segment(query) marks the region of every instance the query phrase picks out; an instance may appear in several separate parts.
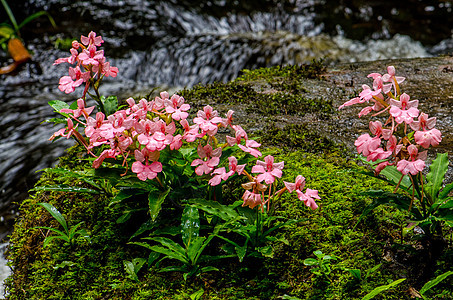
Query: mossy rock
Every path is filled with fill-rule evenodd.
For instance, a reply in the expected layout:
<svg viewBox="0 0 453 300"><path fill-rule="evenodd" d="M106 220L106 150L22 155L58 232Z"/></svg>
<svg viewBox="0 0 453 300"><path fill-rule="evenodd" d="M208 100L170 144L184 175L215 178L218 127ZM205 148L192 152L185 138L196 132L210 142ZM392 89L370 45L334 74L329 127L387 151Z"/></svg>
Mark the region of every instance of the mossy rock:
<svg viewBox="0 0 453 300"><path fill-rule="evenodd" d="M220 271L207 273L184 281L181 272L160 273L156 266L143 267L138 274L138 281L132 279L125 270L124 261L148 257L151 251L128 243L131 235L141 224L138 219L146 217L147 212L119 225L116 220L125 212L110 204L112 197L107 191L97 194L37 190L19 207L21 212L10 240L9 259L14 272L7 281L8 299L303 299L359 299L375 288L401 278L408 278L405 282L380 295L381 299L410 299L410 289L419 289L426 281L452 268L452 250L448 247L440 257L427 258L425 251L413 247L418 244L408 239L401 241L401 226L406 224L408 214L389 207L379 207L358 222L364 209L372 201L362 192L377 187L392 190L382 182L363 174L364 169L345 156L345 146L331 138L332 132L312 129L321 125L310 121L334 120L336 100L307 96L305 91L323 76L324 69L317 63L311 66L279 67L244 72L243 76L230 83L219 83L187 89L181 92L188 103L195 103L195 107L208 104L225 112L231 108L238 112L236 122L259 136L259 141L266 145L265 152L273 153L277 161L286 161L283 180L292 182L299 173L305 177L309 188L320 190L319 210L311 211L292 195L284 195L275 204L275 214L286 219L302 220L275 233L276 238L287 242L273 242L274 257L260 259L247 256L243 262L230 258L214 264ZM50 233L36 226L59 228L59 224L40 206L41 202L51 203L63 214L70 226L82 222L91 237L91 243L80 237L71 245L57 239L44 248L43 240ZM303 264L304 259L312 257L315 249L337 257L332 273L326 277L313 275L311 268ZM66 156L61 158L59 167L71 170L91 170L83 148L79 146L71 149ZM87 182L59 176L49 170L44 172L36 187L58 184L90 188ZM363 280L356 280L347 269L359 269L363 275L379 264L383 265ZM433 295L449 292L452 281L451 277L435 287ZM435 267L421 277L417 275L417 268L429 263ZM128 203L130 208L141 207L146 200L138 196ZM397 256L403 246L411 249L403 259ZM408 262L408 258L418 256L425 258L423 263ZM226 186L232 197L241 193L232 186Z"/></svg>

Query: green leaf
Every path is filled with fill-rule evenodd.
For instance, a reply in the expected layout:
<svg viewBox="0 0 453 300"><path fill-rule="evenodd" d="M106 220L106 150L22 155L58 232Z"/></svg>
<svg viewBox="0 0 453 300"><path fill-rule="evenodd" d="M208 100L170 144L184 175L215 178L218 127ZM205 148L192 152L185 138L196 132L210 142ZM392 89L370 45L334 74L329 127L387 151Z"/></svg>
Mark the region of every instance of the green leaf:
<svg viewBox="0 0 453 300"><path fill-rule="evenodd" d="M367 278L372 274L378 270L382 265L381 263L368 270L367 271L366 276L365 274L365 278Z"/></svg>
<svg viewBox="0 0 453 300"><path fill-rule="evenodd" d="M420 291L420 295L421 293L422 295L427 291L433 287L438 284L442 281L449 276L453 274L453 271L448 271L438 276L434 279L430 281L429 281L424 285Z"/></svg>
<svg viewBox="0 0 453 300"><path fill-rule="evenodd" d="M438 208L440 209L448 209L453 207L453 198L448 199L444 204L443 204Z"/></svg>
<svg viewBox="0 0 453 300"><path fill-rule="evenodd" d="M361 275L361 271L358 269L346 269L346 271L350 272L351 275L358 280L361 280L362 279Z"/></svg>
<svg viewBox="0 0 453 300"><path fill-rule="evenodd" d="M69 242L68 238L65 236L48 236L50 237L46 237L43 243L43 247L45 248L49 243L55 239L59 239L63 240L67 242Z"/></svg>
<svg viewBox="0 0 453 300"><path fill-rule="evenodd" d="M158 246L151 246L151 248L150 249L155 252L160 253L166 256L166 258L175 259L180 261L185 264L189 264L190 263L188 259L185 255L183 255L176 251L174 251L171 249Z"/></svg>
<svg viewBox="0 0 453 300"><path fill-rule="evenodd" d="M273 258L274 253L274 249L269 245L262 247L258 247L256 248L259 253L261 253L262 256L270 258Z"/></svg>
<svg viewBox="0 0 453 300"><path fill-rule="evenodd" d="M12 27L6 25L2 25L1 27L0 25L0 36L2 36L8 39L14 34L14 29L13 31Z"/></svg>
<svg viewBox="0 0 453 300"><path fill-rule="evenodd" d="M85 193L96 194L100 194L100 192L101 191L88 188L70 186L65 184L58 184L60 185L44 186L39 186L32 189L30 190L33 191L51 191L64 192Z"/></svg>
<svg viewBox="0 0 453 300"><path fill-rule="evenodd" d="M213 271L219 271L219 269L212 266L208 266L201 268L200 273L203 273Z"/></svg>
<svg viewBox="0 0 453 300"><path fill-rule="evenodd" d="M362 300L368 300L373 298L380 293L389 289L390 289L404 281L407 278L403 278L398 280L397 280L387 285L380 286L374 289L369 293L362 298Z"/></svg>
<svg viewBox="0 0 453 300"><path fill-rule="evenodd" d="M384 176L391 182L395 185L397 185L400 180L402 176L402 173L398 171L396 167L394 166L387 166L379 173ZM412 183L409 177L410 176L405 175L401 181L400 186L408 190Z"/></svg>
<svg viewBox="0 0 453 300"><path fill-rule="evenodd" d="M110 96L106 98L103 96L101 96L101 100L103 104L105 112L105 115L108 116L114 113L118 110L118 101L116 96Z"/></svg>
<svg viewBox="0 0 453 300"><path fill-rule="evenodd" d="M132 238L136 237L141 234L152 229L156 226L155 222L154 222L151 220L147 220L146 222L142 224L138 230L131 236L129 240L134 239Z"/></svg>
<svg viewBox="0 0 453 300"><path fill-rule="evenodd" d="M161 192L156 196L156 192L150 192L148 196L149 211L151 218L152 221L155 221L161 209L161 206L164 201L170 192L172 188L168 188L165 192Z"/></svg>
<svg viewBox="0 0 453 300"><path fill-rule="evenodd" d="M49 21L54 28L56 28L57 27L55 22L51 15L45 11L39 11L29 16L23 21L19 24L18 28L20 29L28 23L34 20L35 19L40 17L44 15L48 17Z"/></svg>
<svg viewBox="0 0 453 300"><path fill-rule="evenodd" d="M450 192L452 189L453 191L453 182L451 183L446 185L439 194L439 198L442 199L446 198Z"/></svg>
<svg viewBox="0 0 453 300"><path fill-rule="evenodd" d="M57 270L61 268L70 267L75 265L77 264L71 261L63 261L63 262L54 266L53 269Z"/></svg>
<svg viewBox="0 0 453 300"><path fill-rule="evenodd" d="M61 109L69 109L70 107L66 102L58 100L51 100L53 101L49 101L48 103L56 112L60 113ZM62 115L69 116L69 115L65 113L61 113Z"/></svg>
<svg viewBox="0 0 453 300"><path fill-rule="evenodd" d="M239 219L240 217L238 214L232 207L223 205L218 202L214 201L210 201L202 199L190 199L187 201L193 205L195 207L215 216L216 216L225 221L229 221L233 219Z"/></svg>
<svg viewBox="0 0 453 300"><path fill-rule="evenodd" d="M16 20L13 13L12 12L6 1L7 0L0 0L2 3L6 12L9 17L12 24L17 35L19 32L19 28L17 24Z"/></svg>
<svg viewBox="0 0 453 300"><path fill-rule="evenodd" d="M181 222L181 233L183 242L187 248L191 243L191 241L199 236L200 223L199 216L199 212L197 208L193 206L186 206L183 211Z"/></svg>
<svg viewBox="0 0 453 300"><path fill-rule="evenodd" d="M201 289L191 294L190 297L191 300L197 300L201 299L202 295L203 297L204 291L205 290Z"/></svg>
<svg viewBox="0 0 453 300"><path fill-rule="evenodd" d="M151 240L159 243L163 246L179 254L184 257L184 260L187 261L186 252L184 248L170 239L169 238L161 237L149 237L147 238L143 238L146 240Z"/></svg>
<svg viewBox="0 0 453 300"><path fill-rule="evenodd" d="M427 183L425 187L433 202L436 202L443 181L448 168L449 163L448 158L448 153L441 153L443 154L438 153L436 159L431 163L430 168L430 172L426 175Z"/></svg>
<svg viewBox="0 0 453 300"><path fill-rule="evenodd" d="M308 259L304 259L303 263L305 264L303 265L310 266L318 265L318 261L316 259L312 258L306 258Z"/></svg>
<svg viewBox="0 0 453 300"><path fill-rule="evenodd" d="M60 212L52 205L48 203L39 203L39 205L45 208L58 222L62 225L66 232L68 232L68 229L66 221Z"/></svg>
<svg viewBox="0 0 453 300"><path fill-rule="evenodd" d="M192 240L192 241L187 247L187 255L191 261L194 266L197 262L197 260L204 248L203 246L207 246L203 243L206 239L206 237L197 237Z"/></svg>
<svg viewBox="0 0 453 300"><path fill-rule="evenodd" d="M129 278L138 282L139 280L137 275L135 271L135 267L133 263L130 261L125 261L127 260L123 261L123 262L125 269L126 273L128 274L127 278Z"/></svg>

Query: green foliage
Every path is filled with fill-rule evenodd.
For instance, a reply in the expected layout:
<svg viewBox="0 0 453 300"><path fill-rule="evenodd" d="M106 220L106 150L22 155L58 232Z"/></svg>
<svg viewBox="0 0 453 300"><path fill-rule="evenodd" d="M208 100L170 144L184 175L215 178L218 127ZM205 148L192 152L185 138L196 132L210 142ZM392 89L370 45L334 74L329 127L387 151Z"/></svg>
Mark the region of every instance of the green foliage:
<svg viewBox="0 0 453 300"><path fill-rule="evenodd" d="M312 253L315 254L316 258L307 258L303 261L304 265L312 267L311 270L312 273L318 276L322 276L330 280L329 276L332 270L331 265L331 261L333 260L337 260L337 257L323 254L321 250L317 250Z"/></svg>
<svg viewBox="0 0 453 300"><path fill-rule="evenodd" d="M385 177L383 179L399 188L404 194L391 193L381 190L371 190L366 193L375 200L362 212L362 217L366 215L379 205L391 205L401 210L409 211L412 217L411 220L415 222L412 228L419 225L428 236L439 232L442 236L442 228L443 224L453 227L453 198L448 196L453 187L453 183L448 184L442 188L448 168L449 163L448 158L448 153L439 153L430 166L430 171L425 177L421 174L414 176L403 175L397 170L395 166L388 166L380 173ZM366 161L363 157L361 161Z"/></svg>
<svg viewBox="0 0 453 300"><path fill-rule="evenodd" d="M65 241L72 245L76 236L81 236L89 241L91 240L85 229L79 229L83 222L77 224L70 228L68 226L66 221L60 212L52 205L48 203L38 203L43 207L58 221L63 228L64 232L54 228L42 226L35 227L37 228L46 229L52 231L58 235L48 236L44 239L43 248L51 241L56 239L60 239Z"/></svg>
<svg viewBox="0 0 453 300"><path fill-rule="evenodd" d="M374 289L372 291L362 298L362 300L368 300L373 298L379 294L392 288L404 281L407 278L403 278L394 281L386 285L381 286L377 287Z"/></svg>

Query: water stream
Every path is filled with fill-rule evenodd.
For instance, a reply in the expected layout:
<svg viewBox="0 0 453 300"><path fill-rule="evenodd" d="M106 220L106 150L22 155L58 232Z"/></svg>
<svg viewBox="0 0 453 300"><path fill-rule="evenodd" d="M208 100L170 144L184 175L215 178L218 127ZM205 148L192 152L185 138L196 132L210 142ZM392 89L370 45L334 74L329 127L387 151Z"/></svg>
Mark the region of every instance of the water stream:
<svg viewBox="0 0 453 300"><path fill-rule="evenodd" d="M105 41L103 47L112 64L120 69L118 77L104 86L103 93L123 96L146 95L153 87L177 88L216 81L227 81L235 78L241 69L290 64L308 63L314 58L325 58L327 63L346 62L409 57L425 57L451 52L453 48L452 29L445 24L453 24L452 1L425 1L409 0L396 3L381 1L325 1L319 0L299 1L295 0L281 1L176 1L113 0L61 1L28 0L9 4L19 21L39 10L48 10L57 23L59 28L52 28L44 17L23 28L22 36L33 55L33 62L28 63L12 75L0 75L0 220L0 240L8 234L17 209L11 203L23 200L39 176L38 170L54 165L57 159L72 142L61 140L53 144L46 140L54 131L51 125L40 125L43 120L55 116L46 102L56 99L72 101L76 96L63 94L58 89L58 79L67 72L67 66L52 66L56 58L69 56L67 50L55 48L57 40L76 39L92 30L102 35ZM10 62L3 52L0 56L2 66ZM1 10L0 21L7 18Z"/></svg>

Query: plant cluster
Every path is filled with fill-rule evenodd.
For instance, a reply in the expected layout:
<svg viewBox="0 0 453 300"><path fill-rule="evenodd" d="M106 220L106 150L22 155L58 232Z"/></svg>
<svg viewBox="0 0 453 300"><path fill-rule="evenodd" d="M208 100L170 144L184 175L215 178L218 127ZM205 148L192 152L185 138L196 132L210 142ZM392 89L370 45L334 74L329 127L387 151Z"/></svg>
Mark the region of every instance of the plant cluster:
<svg viewBox="0 0 453 300"><path fill-rule="evenodd" d="M449 192L453 189L453 182L441 188L449 165L447 153L439 154L430 167L430 171L425 178L423 174L426 164L428 148L438 146L442 139L442 133L436 128L436 117L430 117L418 109L419 100L411 100L409 95L401 91L400 84L406 79L396 75L394 66L388 66L386 74L372 73L367 76L373 79L372 88L364 84L362 92L356 97L344 103L339 109L352 105L362 103L372 103L360 111L359 118L373 112L373 117L383 117L383 121L370 121L369 128L372 134L371 136L367 133L360 136L355 142L358 151L374 169L376 174L382 174L392 183L397 185L393 194L379 190L369 191L376 200L367 211L381 204L388 203L402 209L410 211L414 220L412 228L419 225L424 233L431 235L434 231L442 235L442 223L453 226L453 198L448 196ZM406 195L395 194L398 189L403 190Z"/></svg>
<svg viewBox="0 0 453 300"><path fill-rule="evenodd" d="M92 166L105 172L105 177L112 180L112 185L120 191L111 203L119 204L135 195L147 194L149 218L133 237L152 230L165 201L173 202L182 209L181 225L173 228L182 235L183 246L168 237L149 237L145 239L162 244L158 246L136 242L135 244L147 247L155 253L163 254L165 258L177 259L183 263L183 267L162 268L163 271L175 270L184 271L187 276L212 270L212 267L198 268L201 253L213 238L217 237L233 246L235 254L242 260L250 247L265 256L270 256L272 252L266 242L271 241L267 236L276 229L289 224L294 220L271 224L279 218L272 217L272 203L285 192L296 193L298 198L314 211L317 207L318 191L305 187L305 178L299 174L294 183L284 182L283 187L278 188L278 180L283 174L284 162L275 162L273 155L268 155L262 160L256 160L250 170L246 168L247 163L261 156L259 143L249 138L245 130L239 125L233 123L233 110L228 111L225 117L220 117L218 112L208 105L198 112L191 125L188 120L190 107L182 96L162 92L152 100L142 98L138 102L132 98L126 100L127 106L118 108L116 97L100 97L99 86L104 76L116 76L118 69L107 63L102 50L97 49L104 40L91 31L88 37L81 36L81 43L74 41L70 57L57 59L55 64L68 63L77 65L69 68L69 76L61 77L59 89L68 94L85 82L83 96L70 106L63 101L53 101L49 104L66 119L53 121L66 123L65 127L54 133L50 139L75 137L93 158ZM222 185L235 175L244 176L242 206L257 210L256 214L245 216L238 207L238 202L229 205L222 202ZM97 101L99 110L94 118L90 116L95 107L86 107L86 95L90 95ZM200 224L202 218L213 228L208 237L200 236ZM219 142L217 135L219 128L225 128L234 134L227 135L224 143ZM126 222L133 215L129 210L119 222ZM238 236L221 235L221 232L234 232ZM237 236L245 238L244 244L237 240ZM157 257L153 255L149 260L151 264ZM204 217L200 216L200 211L204 211ZM84 137L79 129L83 128ZM119 175L112 179L112 174Z"/></svg>

